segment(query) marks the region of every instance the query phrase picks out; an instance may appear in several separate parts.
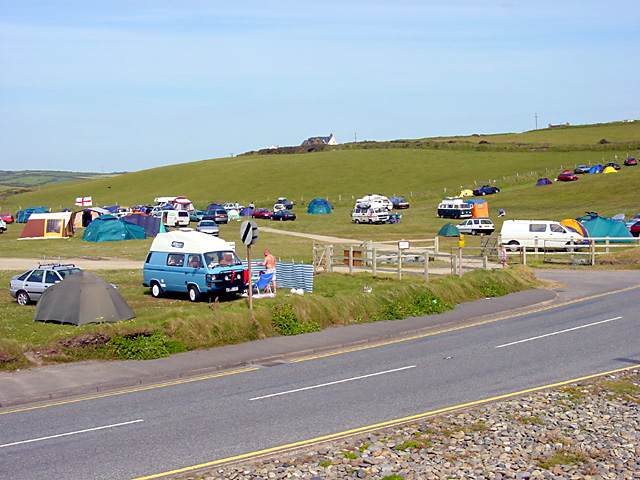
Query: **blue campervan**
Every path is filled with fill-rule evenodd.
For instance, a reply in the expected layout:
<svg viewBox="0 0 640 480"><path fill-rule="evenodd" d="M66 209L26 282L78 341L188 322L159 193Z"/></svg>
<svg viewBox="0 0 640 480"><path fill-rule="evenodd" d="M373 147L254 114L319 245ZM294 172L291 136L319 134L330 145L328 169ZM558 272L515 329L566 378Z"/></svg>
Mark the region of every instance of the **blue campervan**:
<svg viewBox="0 0 640 480"><path fill-rule="evenodd" d="M237 295L244 293L248 283L248 271L236 254L231 244L220 238L189 229L159 234L155 237L143 267L144 286L151 287L151 292L154 297L160 297L166 292L175 292L188 293L189 300L193 302L198 301L202 296L219 297Z"/></svg>

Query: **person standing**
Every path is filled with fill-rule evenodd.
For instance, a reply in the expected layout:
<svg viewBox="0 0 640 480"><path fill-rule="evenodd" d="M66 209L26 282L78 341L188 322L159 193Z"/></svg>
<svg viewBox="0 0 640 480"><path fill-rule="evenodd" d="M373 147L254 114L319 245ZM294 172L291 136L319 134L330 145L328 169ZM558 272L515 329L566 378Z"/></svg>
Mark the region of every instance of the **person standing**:
<svg viewBox="0 0 640 480"><path fill-rule="evenodd" d="M265 249L263 253L264 253L264 259L262 262L258 262L258 265L266 267L266 273L273 273L272 279L273 291L274 295L276 292L276 258L270 253L268 249Z"/></svg>
<svg viewBox="0 0 640 480"><path fill-rule="evenodd" d="M500 247L500 256L502 267L507 267L507 252L506 248L504 244L501 244Z"/></svg>

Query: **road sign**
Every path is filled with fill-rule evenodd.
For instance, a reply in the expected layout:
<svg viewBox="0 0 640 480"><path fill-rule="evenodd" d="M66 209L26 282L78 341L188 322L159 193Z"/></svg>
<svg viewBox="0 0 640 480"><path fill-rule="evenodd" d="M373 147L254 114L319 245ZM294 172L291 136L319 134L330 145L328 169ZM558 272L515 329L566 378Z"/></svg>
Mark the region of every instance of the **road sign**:
<svg viewBox="0 0 640 480"><path fill-rule="evenodd" d="M258 237L258 228L257 224L253 221L244 221L241 226L240 233L242 241L245 245L254 245Z"/></svg>

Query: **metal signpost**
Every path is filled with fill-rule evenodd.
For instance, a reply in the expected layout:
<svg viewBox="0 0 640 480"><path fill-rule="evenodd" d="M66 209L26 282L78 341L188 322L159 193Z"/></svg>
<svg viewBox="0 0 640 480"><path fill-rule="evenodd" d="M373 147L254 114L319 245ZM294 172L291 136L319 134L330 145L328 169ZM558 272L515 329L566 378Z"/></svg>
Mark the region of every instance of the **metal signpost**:
<svg viewBox="0 0 640 480"><path fill-rule="evenodd" d="M258 237L258 225L253 221L246 220L242 224L240 230L241 241L247 246L248 273L249 283L249 291L248 295L249 301L249 307L252 311L252 275L251 252L251 247L256 241Z"/></svg>

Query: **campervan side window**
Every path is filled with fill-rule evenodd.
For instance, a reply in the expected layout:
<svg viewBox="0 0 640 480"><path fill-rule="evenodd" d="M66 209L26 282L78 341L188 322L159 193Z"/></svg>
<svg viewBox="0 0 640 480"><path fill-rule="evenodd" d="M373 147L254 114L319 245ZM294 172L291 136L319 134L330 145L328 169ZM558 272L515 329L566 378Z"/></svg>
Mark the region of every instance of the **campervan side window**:
<svg viewBox="0 0 640 480"><path fill-rule="evenodd" d="M564 233L566 232L564 228L561 225L557 224L551 224L551 231L554 232L560 233Z"/></svg>
<svg viewBox="0 0 640 480"><path fill-rule="evenodd" d="M203 266L202 260L200 255L192 254L190 254L188 260L188 266L194 268L202 268Z"/></svg>
<svg viewBox="0 0 640 480"><path fill-rule="evenodd" d="M182 267L184 264L184 255L182 254L168 254L167 261L167 266L177 266Z"/></svg>
<svg viewBox="0 0 640 480"><path fill-rule="evenodd" d="M535 232L537 233L546 231L546 224L535 224L533 223L529 225L529 231L531 232Z"/></svg>

